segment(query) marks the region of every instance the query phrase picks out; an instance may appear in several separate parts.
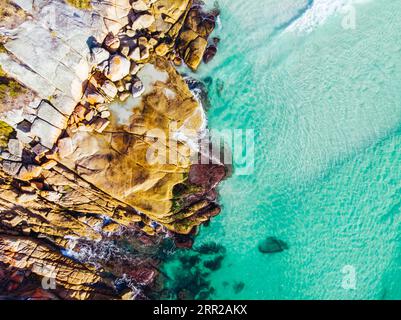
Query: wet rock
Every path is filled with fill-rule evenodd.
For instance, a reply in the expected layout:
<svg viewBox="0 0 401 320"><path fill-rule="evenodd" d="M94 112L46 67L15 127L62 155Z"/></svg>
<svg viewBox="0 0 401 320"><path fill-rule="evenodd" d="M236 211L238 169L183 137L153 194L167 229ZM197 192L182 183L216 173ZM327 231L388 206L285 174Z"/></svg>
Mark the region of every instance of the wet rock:
<svg viewBox="0 0 401 320"><path fill-rule="evenodd" d="M138 284L143 285L148 285L154 280L156 271L153 269L151 269L143 267L143 268L134 269L134 270L130 272L130 275Z"/></svg>
<svg viewBox="0 0 401 320"><path fill-rule="evenodd" d="M189 67L193 70L197 70L202 60L202 58L206 49L207 45L207 40L201 37L199 37L192 41L189 46L188 50L184 57L184 60Z"/></svg>
<svg viewBox="0 0 401 320"><path fill-rule="evenodd" d="M216 17L213 13L209 14L202 12L199 7L195 7L190 10L184 23L183 30L180 34L177 43L178 53L187 65L193 70L197 70L203 58L207 61L211 60L217 51L216 45L209 47L209 50L206 50L208 46L207 40L209 36L215 28L215 21Z"/></svg>
<svg viewBox="0 0 401 320"><path fill-rule="evenodd" d="M267 237L267 238L259 243L258 248L261 253L278 253L288 249L288 245L285 242L274 237Z"/></svg>
<svg viewBox="0 0 401 320"><path fill-rule="evenodd" d="M174 242L177 248L192 248L194 240L191 237L183 235L176 234L178 235L174 235Z"/></svg>

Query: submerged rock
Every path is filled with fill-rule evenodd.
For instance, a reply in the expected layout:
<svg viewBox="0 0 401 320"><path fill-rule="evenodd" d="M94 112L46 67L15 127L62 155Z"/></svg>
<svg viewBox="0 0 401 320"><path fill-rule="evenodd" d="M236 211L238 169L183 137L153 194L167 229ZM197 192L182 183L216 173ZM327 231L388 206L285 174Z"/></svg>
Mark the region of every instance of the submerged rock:
<svg viewBox="0 0 401 320"><path fill-rule="evenodd" d="M274 237L267 237L267 238L259 243L258 248L261 253L278 253L288 249L288 245L285 242Z"/></svg>
<svg viewBox="0 0 401 320"><path fill-rule="evenodd" d="M212 260L208 260L204 262L205 269L206 268L207 268L213 271L215 271L221 268L221 265L224 258L223 256L218 256Z"/></svg>
<svg viewBox="0 0 401 320"><path fill-rule="evenodd" d="M241 281L239 282L235 282L233 285L233 289L235 294L237 294L241 292L244 288L245 287L245 283Z"/></svg>
<svg viewBox="0 0 401 320"><path fill-rule="evenodd" d="M196 251L200 253L201 254L210 254L225 253L226 250L225 247L220 244L214 242L210 242L208 243L204 243L198 247L194 249Z"/></svg>

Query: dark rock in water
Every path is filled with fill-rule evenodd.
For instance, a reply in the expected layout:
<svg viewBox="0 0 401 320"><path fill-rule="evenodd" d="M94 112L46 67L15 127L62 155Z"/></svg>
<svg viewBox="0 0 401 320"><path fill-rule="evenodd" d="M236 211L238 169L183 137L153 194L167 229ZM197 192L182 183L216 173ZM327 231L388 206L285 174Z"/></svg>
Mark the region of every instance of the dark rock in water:
<svg viewBox="0 0 401 320"><path fill-rule="evenodd" d="M213 39L213 44L211 44L207 47L203 56L203 60L206 64L210 62L215 56L217 53L217 47L220 41L220 39L216 37L214 38Z"/></svg>
<svg viewBox="0 0 401 320"><path fill-rule="evenodd" d="M191 299L203 291L211 291L210 281L206 279L209 274L202 272L199 268L195 268L191 270L181 268L175 271L177 272L173 278L174 280L172 290L176 293L177 299L182 300L187 298L185 297L191 296ZM185 295L182 294L185 293Z"/></svg>
<svg viewBox="0 0 401 320"><path fill-rule="evenodd" d="M194 250L200 253L201 254L210 254L225 253L225 249L224 246L221 245L214 242L208 242L210 243L205 243L200 246Z"/></svg>
<svg viewBox="0 0 401 320"><path fill-rule="evenodd" d="M202 290L204 291L199 292L197 296L197 299L200 300L206 300L208 299L210 295L210 291L206 290Z"/></svg>
<svg viewBox="0 0 401 320"><path fill-rule="evenodd" d="M190 167L189 178L189 182L194 185L202 187L207 190L210 190L216 187L220 181L224 179L226 172L225 167L219 164L194 164Z"/></svg>
<svg viewBox="0 0 401 320"><path fill-rule="evenodd" d="M211 45L207 47L203 56L203 60L206 64L210 62L215 56L217 53L217 47L215 45Z"/></svg>
<svg viewBox="0 0 401 320"><path fill-rule="evenodd" d="M224 89L224 82L220 79L218 79L215 81L216 85L216 89L218 97L221 97Z"/></svg>
<svg viewBox="0 0 401 320"><path fill-rule="evenodd" d="M182 289L182 290L178 292L178 300L194 300L194 295L191 291L184 289Z"/></svg>
<svg viewBox="0 0 401 320"><path fill-rule="evenodd" d="M188 249L189 249L192 247L194 240L188 235L180 235L177 234L173 235L174 242L177 248Z"/></svg>
<svg viewBox="0 0 401 320"><path fill-rule="evenodd" d="M258 248L261 253L278 253L288 249L288 245L285 242L274 237L267 237L267 238L259 243Z"/></svg>
<svg viewBox="0 0 401 320"><path fill-rule="evenodd" d="M200 260L199 256L193 255L189 256L185 255L183 257L182 255L179 259L182 264L182 265L185 269L189 269L193 267L200 262Z"/></svg>
<svg viewBox="0 0 401 320"><path fill-rule="evenodd" d="M205 85L205 86L210 87L210 86L213 82L213 78L210 76L205 77L203 80L202 80Z"/></svg>
<svg viewBox="0 0 401 320"><path fill-rule="evenodd" d="M233 284L233 288L236 295L237 294L241 292L244 288L245 284L242 282L236 282Z"/></svg>
<svg viewBox="0 0 401 320"><path fill-rule="evenodd" d="M204 262L204 266L209 269L213 271L217 270L221 268L222 260L225 258L222 256L217 256L215 259L206 261Z"/></svg>

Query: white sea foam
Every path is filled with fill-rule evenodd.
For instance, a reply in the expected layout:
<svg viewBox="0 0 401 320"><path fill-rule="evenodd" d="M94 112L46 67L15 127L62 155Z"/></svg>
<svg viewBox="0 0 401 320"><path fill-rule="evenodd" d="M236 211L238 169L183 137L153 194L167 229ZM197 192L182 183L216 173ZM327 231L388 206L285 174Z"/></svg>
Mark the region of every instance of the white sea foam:
<svg viewBox="0 0 401 320"><path fill-rule="evenodd" d="M286 31L295 32L310 32L316 28L316 27L325 23L327 19L334 14L341 12L347 6L365 2L369 2L369 0L315 0L310 8L301 16L286 28Z"/></svg>

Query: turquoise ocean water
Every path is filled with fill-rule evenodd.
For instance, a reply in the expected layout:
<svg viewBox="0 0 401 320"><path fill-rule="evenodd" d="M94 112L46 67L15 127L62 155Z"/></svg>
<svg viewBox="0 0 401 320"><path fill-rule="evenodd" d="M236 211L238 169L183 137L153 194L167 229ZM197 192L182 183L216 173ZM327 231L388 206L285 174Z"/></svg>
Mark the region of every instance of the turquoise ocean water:
<svg viewBox="0 0 401 320"><path fill-rule="evenodd" d="M223 212L208 226L201 229L196 245L215 240L227 249L220 269L212 272L209 278L214 289L214 299L401 299L401 294L401 65L401 3L395 0L377 1L355 1L356 24L354 30L342 28L343 12L328 14L325 20L318 15L310 19L314 23L305 33L302 22L319 1L291 0L220 0L221 26L216 33L221 39L218 55L209 65L203 66L196 76L200 79L214 78L209 90L212 107L208 112L209 127L219 129L255 129L255 169L253 175L243 176L234 175L222 183L219 189ZM272 255L259 253L258 242L268 236L274 236L288 243L288 250ZM355 270L355 288L343 287L343 267ZM230 284L243 281L243 289L236 292Z"/></svg>

